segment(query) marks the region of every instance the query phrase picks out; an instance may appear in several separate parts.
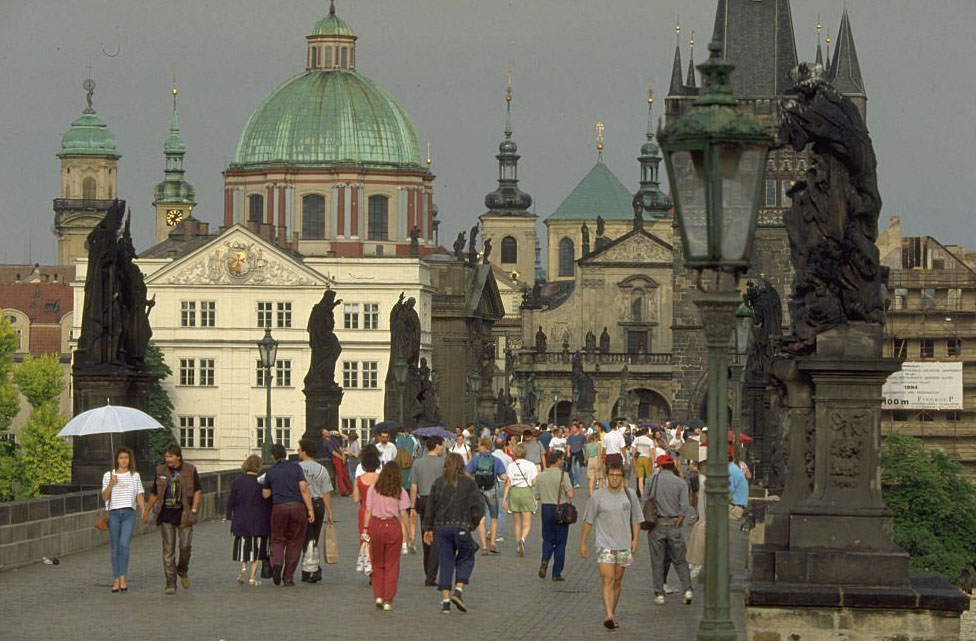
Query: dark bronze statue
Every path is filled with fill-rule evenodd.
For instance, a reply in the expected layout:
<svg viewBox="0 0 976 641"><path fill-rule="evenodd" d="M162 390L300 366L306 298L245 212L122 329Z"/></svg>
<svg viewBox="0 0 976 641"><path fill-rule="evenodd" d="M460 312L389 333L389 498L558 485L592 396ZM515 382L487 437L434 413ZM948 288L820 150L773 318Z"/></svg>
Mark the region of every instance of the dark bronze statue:
<svg viewBox="0 0 976 641"><path fill-rule="evenodd" d="M478 226L476 225L471 228L468 240L468 262L471 264L477 264L477 256L476 243L479 230Z"/></svg>
<svg viewBox="0 0 976 641"><path fill-rule="evenodd" d="M634 213L633 227L634 231L643 229L643 206L642 193L637 193L632 200L632 205Z"/></svg>
<svg viewBox="0 0 976 641"><path fill-rule="evenodd" d="M821 76L822 67L804 62L791 73L795 84L780 106L782 117L780 138L798 151L810 146L810 166L804 180L798 181L788 192L794 203L784 219L791 246L791 258L796 275L790 302L793 338L788 350L794 353L813 352L817 334L849 322L883 323L887 271L880 265L878 249L875 244L881 200L877 187L875 154L861 115L851 100L841 95Z"/></svg>
<svg viewBox="0 0 976 641"><path fill-rule="evenodd" d="M498 394L496 400L495 423L498 425L510 425L518 422L517 414L512 405L512 400L509 394L507 394L503 388L499 388Z"/></svg>
<svg viewBox="0 0 976 641"><path fill-rule="evenodd" d="M313 307L308 320L307 328L311 350L311 361L309 369L304 381L306 386L336 386L334 378L335 366L342 349L335 332L334 308L341 303L341 299L336 299L336 292L328 288L324 293L322 299Z"/></svg>
<svg viewBox="0 0 976 641"><path fill-rule="evenodd" d="M526 379L522 386L521 403L522 417L523 423L536 418L536 407L538 400L538 393L535 383L535 373L530 373Z"/></svg>
<svg viewBox="0 0 976 641"><path fill-rule="evenodd" d="M607 327L604 327L599 339L599 353L610 353L610 338Z"/></svg>
<svg viewBox="0 0 976 641"><path fill-rule="evenodd" d="M745 297L746 305L752 310L753 318L746 368L751 373L763 375L768 373L770 360L780 352L782 340L782 309L780 296L773 285L765 278L761 276L757 279L748 281Z"/></svg>
<svg viewBox="0 0 976 641"><path fill-rule="evenodd" d="M132 242L127 219L123 230L125 214L125 201L116 200L100 223L90 233L87 239L89 257L76 367L88 369L117 368L145 370L144 357L152 334L148 319L149 311L155 302L148 300L143 274L133 262L136 255Z"/></svg>
<svg viewBox="0 0 976 641"><path fill-rule="evenodd" d="M418 226L415 226L410 229L409 235L410 239L410 256L417 256L419 253L419 239L421 231Z"/></svg>
<svg viewBox="0 0 976 641"><path fill-rule="evenodd" d="M425 412L423 404L424 386L424 377L420 369L420 348L421 326L419 316L415 308L416 300L412 297L404 299L403 292L390 312L391 344L390 362L386 378L386 388L385 411L387 418L395 418L400 412L400 405L402 401L402 414L404 426L410 429L417 427ZM397 381L397 367L404 367L404 378L402 384ZM429 368L427 374L427 384L429 389ZM426 360L422 363L426 368Z"/></svg>
<svg viewBox="0 0 976 641"><path fill-rule="evenodd" d="M485 238L483 242L482 260L483 264L489 264L489 257L491 253L492 249L492 242L491 238Z"/></svg>
<svg viewBox="0 0 976 641"><path fill-rule="evenodd" d="M573 402L574 410L593 410L595 399L595 387L593 377L583 370L582 355L578 350L573 354L572 361L572 372L571 377L573 385Z"/></svg>
<svg viewBox="0 0 976 641"><path fill-rule="evenodd" d="M453 245L454 255L458 260L464 260L464 249L466 242L465 236L465 232L458 232L458 235Z"/></svg>
<svg viewBox="0 0 976 641"><path fill-rule="evenodd" d="M546 352L547 348L547 338L542 326L539 326L535 336L536 352L542 354Z"/></svg>

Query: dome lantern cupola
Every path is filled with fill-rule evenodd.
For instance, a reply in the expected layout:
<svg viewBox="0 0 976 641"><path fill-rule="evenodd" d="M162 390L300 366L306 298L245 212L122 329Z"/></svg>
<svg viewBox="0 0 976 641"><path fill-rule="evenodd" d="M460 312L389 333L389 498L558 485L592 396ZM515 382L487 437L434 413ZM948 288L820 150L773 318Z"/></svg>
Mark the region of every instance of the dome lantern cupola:
<svg viewBox="0 0 976 641"><path fill-rule="evenodd" d="M662 159L658 145L654 141L653 116L653 87L651 84L648 94L648 119L646 135L646 141L641 147L638 159L640 166L640 189L638 190L644 211L653 217L658 218L667 217L669 211L672 206L672 201L668 196L660 191L659 168Z"/></svg>
<svg viewBox="0 0 976 641"><path fill-rule="evenodd" d="M355 33L347 23L336 15L334 1L329 6L329 14L316 23L312 33L306 37L307 47L306 70L337 70L354 71L356 67L356 55L355 44L357 37Z"/></svg>

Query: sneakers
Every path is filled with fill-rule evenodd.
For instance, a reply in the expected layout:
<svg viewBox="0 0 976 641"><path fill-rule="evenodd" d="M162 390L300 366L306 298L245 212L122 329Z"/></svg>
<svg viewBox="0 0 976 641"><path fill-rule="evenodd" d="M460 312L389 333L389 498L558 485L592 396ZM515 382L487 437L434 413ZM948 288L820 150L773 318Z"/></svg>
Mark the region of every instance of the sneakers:
<svg viewBox="0 0 976 641"><path fill-rule="evenodd" d="M450 614L451 604L451 600L443 600L441 604L441 614Z"/></svg>
<svg viewBox="0 0 976 641"><path fill-rule="evenodd" d="M684 592L684 604L687 605L691 604L693 599L693 594L692 590L689 589Z"/></svg>
<svg viewBox="0 0 976 641"><path fill-rule="evenodd" d="M385 611L392 611L393 608L391 603L387 602L386 602L382 604L382 610Z"/></svg>
<svg viewBox="0 0 976 641"><path fill-rule="evenodd" d="M274 565L272 569L272 580L275 585L280 585L282 580L283 565Z"/></svg>
<svg viewBox="0 0 976 641"><path fill-rule="evenodd" d="M664 605L665 603L665 598L663 594L657 594L654 598L654 603L657 605Z"/></svg>
<svg viewBox="0 0 976 641"><path fill-rule="evenodd" d="M451 597L450 602L454 604L457 609L462 612L466 612L467 610L463 600L462 590L455 589Z"/></svg>
<svg viewBox="0 0 976 641"><path fill-rule="evenodd" d="M164 591L166 595L175 595L177 591L175 584L174 586L166 586L165 591Z"/></svg>
<svg viewBox="0 0 976 641"><path fill-rule="evenodd" d="M495 538L495 542L497 543L501 543L505 540L503 536L498 536Z"/></svg>
<svg viewBox="0 0 976 641"><path fill-rule="evenodd" d="M379 609L383 608L384 602L382 598L378 597L375 600L375 605L377 609Z"/></svg>
<svg viewBox="0 0 976 641"><path fill-rule="evenodd" d="M189 589L191 584L190 577L187 575L189 574L185 574L180 577L181 584L184 589Z"/></svg>
<svg viewBox="0 0 976 641"><path fill-rule="evenodd" d="M401 548L401 554L403 555L407 555L409 551L408 550L408 546L406 542L403 542Z"/></svg>

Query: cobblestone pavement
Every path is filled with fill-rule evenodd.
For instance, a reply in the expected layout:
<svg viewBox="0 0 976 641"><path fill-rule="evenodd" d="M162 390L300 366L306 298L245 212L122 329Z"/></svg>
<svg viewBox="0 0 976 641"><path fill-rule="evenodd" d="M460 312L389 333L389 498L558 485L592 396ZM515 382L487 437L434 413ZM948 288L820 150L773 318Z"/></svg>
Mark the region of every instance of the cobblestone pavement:
<svg viewBox="0 0 976 641"><path fill-rule="evenodd" d="M5 640L172 641L174 636L195 641L256 641L279 638L366 640L379 639L553 639L568 640L601 638L682 641L693 639L701 613L702 588L697 590L693 605L683 606L679 594L669 595L666 606L653 606L648 553L644 541L633 566L627 571L617 615L622 628L612 632L603 628L596 562L578 557L579 524L571 527L563 584L537 578L541 528L536 516L525 559L516 557L509 519L499 556L478 556L472 582L465 592L469 613L439 614L439 593L423 585L420 554L402 557L399 591L392 612L376 611L366 579L354 571L356 540L356 507L346 498L334 498L340 545L341 563L325 567L323 582L276 588L269 580L257 588L237 585L238 564L231 560L232 539L228 524L214 521L196 525L190 566L191 588L172 596L164 596L159 535L153 531L133 539L128 593L112 594L108 546L66 557L56 566L39 564L0 574L3 618L0 622L0 638ZM733 591L733 618L741 632L743 618L742 591ZM733 567L743 558L744 534L734 544Z"/></svg>

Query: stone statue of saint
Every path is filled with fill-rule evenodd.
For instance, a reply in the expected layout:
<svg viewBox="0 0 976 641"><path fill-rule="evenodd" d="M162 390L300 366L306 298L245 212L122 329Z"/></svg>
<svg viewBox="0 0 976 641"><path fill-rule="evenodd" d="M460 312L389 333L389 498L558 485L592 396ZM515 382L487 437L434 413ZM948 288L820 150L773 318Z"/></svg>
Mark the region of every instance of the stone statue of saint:
<svg viewBox="0 0 976 641"><path fill-rule="evenodd" d="M535 373L530 373L528 377L523 384L522 389L522 421L528 421L536 417L536 407L538 400L538 393L535 383Z"/></svg>
<svg viewBox="0 0 976 641"><path fill-rule="evenodd" d="M638 193L634 197L632 201L632 205L634 213L633 227L635 231L643 229L643 207L642 194Z"/></svg>
<svg viewBox="0 0 976 641"><path fill-rule="evenodd" d="M604 327L599 339L599 353L610 353L610 338L607 327Z"/></svg>
<svg viewBox="0 0 976 641"><path fill-rule="evenodd" d="M578 350L572 357L572 371L571 378L573 383L574 397L574 410L593 410L595 399L595 387L593 378L583 370L582 355Z"/></svg>
<svg viewBox="0 0 976 641"><path fill-rule="evenodd" d="M582 256L587 256L590 252L590 233L589 228L584 221L581 226L582 246Z"/></svg>
<svg viewBox="0 0 976 641"><path fill-rule="evenodd" d="M304 380L306 386L337 386L334 380L335 366L342 349L335 332L334 308L341 303L341 299L336 299L336 292L331 289L326 289L321 300L313 307L308 320L307 329L309 336L309 343L311 350L311 360L309 369Z"/></svg>
<svg viewBox="0 0 976 641"><path fill-rule="evenodd" d="M813 352L818 334L851 321L880 324L884 322L886 269L881 266L876 241L881 202L877 186L876 159L870 138L857 106L823 79L821 65L802 63L790 74L796 84L781 102L781 139L798 151L810 147L810 163L805 178L797 182L789 191L793 207L783 216L790 243L795 277L790 302L793 337L789 350L794 353Z"/></svg>
<svg viewBox="0 0 976 641"><path fill-rule="evenodd" d="M456 258L459 260L464 260L464 248L466 243L465 236L465 232L458 232L458 235L453 245L455 259Z"/></svg>
<svg viewBox="0 0 976 641"><path fill-rule="evenodd" d="M419 251L419 239L421 231L418 226L413 226L409 232L410 242L410 254L414 256L418 255Z"/></svg>
<svg viewBox="0 0 976 641"><path fill-rule="evenodd" d="M545 332L543 330L542 326L540 326L536 333L535 338L536 352L541 354L546 352L547 348L547 340Z"/></svg>
<svg viewBox="0 0 976 641"><path fill-rule="evenodd" d="M147 300L147 290L142 273L133 261L136 255L130 232L131 214L126 217L122 234L119 244L119 257L118 264L120 307L123 311L122 320L120 346L124 360L128 365L140 368L144 365L144 359L152 333L148 316L155 303L155 299Z"/></svg>
<svg viewBox="0 0 976 641"><path fill-rule="evenodd" d="M585 352L591 353L596 351L596 337L592 330L588 330L585 336Z"/></svg>
<svg viewBox="0 0 976 641"><path fill-rule="evenodd" d="M752 310L753 318L746 369L757 374L767 374L770 360L779 353L781 345L782 329L782 309L780 297L773 285L764 276L757 279L748 281L745 297L745 303Z"/></svg>
<svg viewBox="0 0 976 641"><path fill-rule="evenodd" d="M489 264L489 257L491 253L492 249L492 242L491 238L485 238L483 242L482 260L483 264Z"/></svg>
<svg viewBox="0 0 976 641"><path fill-rule="evenodd" d="M479 229L477 225L476 225L471 228L468 240L468 262L471 264L476 264L477 262L476 240L478 235Z"/></svg>

